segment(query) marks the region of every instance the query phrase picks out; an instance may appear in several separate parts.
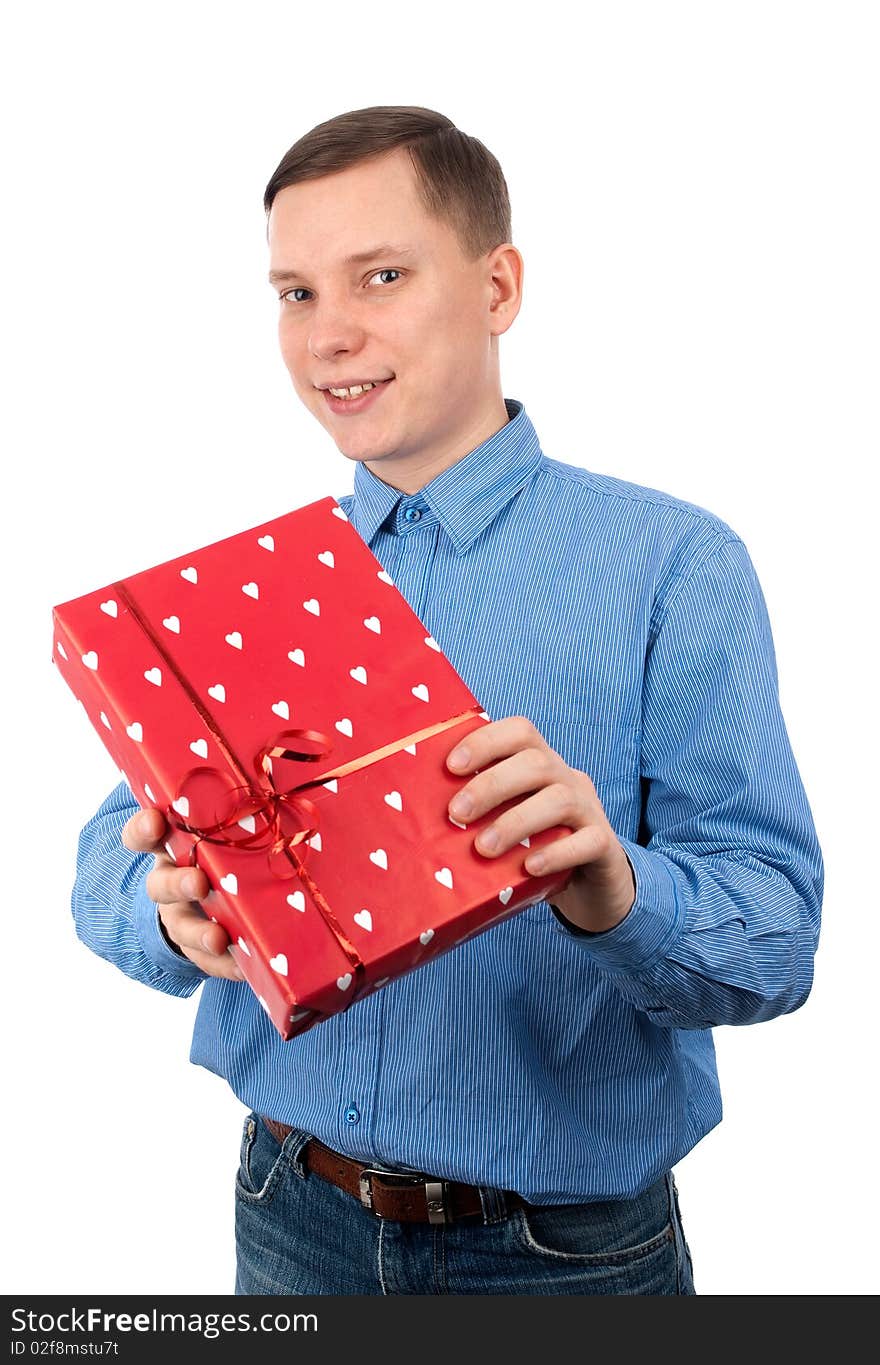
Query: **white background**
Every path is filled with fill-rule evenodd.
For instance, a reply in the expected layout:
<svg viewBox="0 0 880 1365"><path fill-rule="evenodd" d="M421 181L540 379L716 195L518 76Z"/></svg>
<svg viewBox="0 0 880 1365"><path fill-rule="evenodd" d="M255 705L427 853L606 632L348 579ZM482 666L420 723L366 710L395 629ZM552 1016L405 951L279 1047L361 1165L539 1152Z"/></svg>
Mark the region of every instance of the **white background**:
<svg viewBox="0 0 880 1365"><path fill-rule="evenodd" d="M876 1293L876 745L873 733L878 345L877 30L873 4L755 2L512 6L383 4L377 9L337 0L326 15L296 4L28 4L2 36L4 493L5 1055L3 1290L18 1293L230 1292L233 1285L233 1181L243 1109L222 1081L187 1061L196 1000L177 1001L130 981L76 940L69 908L78 833L119 776L51 662L52 605L350 486L353 469L299 404L275 347L276 302L268 284L262 190L283 153L306 130L337 113L374 104L421 104L441 111L492 149L504 168L513 206L513 239L525 257L524 307L501 345L503 394L523 400L547 455L679 495L719 514L746 542L764 589L774 633L784 714L826 857L825 919L812 996L800 1012L763 1025L715 1031L726 1118L676 1170L701 1294Z"/></svg>

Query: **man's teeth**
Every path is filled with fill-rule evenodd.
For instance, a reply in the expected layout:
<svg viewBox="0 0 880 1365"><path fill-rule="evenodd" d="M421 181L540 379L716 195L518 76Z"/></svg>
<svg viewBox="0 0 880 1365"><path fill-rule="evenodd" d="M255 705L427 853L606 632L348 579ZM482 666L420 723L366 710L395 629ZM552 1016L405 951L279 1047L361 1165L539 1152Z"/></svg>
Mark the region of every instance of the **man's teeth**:
<svg viewBox="0 0 880 1365"><path fill-rule="evenodd" d="M373 388L377 385L371 382L362 385L356 385L349 388L330 388L329 392L335 396L340 398L355 397Z"/></svg>

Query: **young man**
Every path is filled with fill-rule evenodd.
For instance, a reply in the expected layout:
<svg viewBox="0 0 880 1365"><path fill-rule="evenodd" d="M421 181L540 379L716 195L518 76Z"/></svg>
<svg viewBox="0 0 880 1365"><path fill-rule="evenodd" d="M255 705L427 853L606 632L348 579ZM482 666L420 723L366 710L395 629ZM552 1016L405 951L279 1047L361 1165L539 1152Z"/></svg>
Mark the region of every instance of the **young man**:
<svg viewBox="0 0 880 1365"><path fill-rule="evenodd" d="M392 107L354 111L314 128L285 155L266 189L271 283L278 293L280 347L297 394L354 465L354 494L340 499L353 524L493 718L446 759L462 786L448 813L462 825L513 797L519 800L475 844L487 859L556 824L573 830L540 855L524 852L527 869L571 869L571 880L552 905L537 904L291 1041L282 1044L229 954L226 933L205 915L206 875L177 867L164 855L161 813L142 812L122 782L82 831L73 906L79 936L129 974L175 996L203 987L191 1059L223 1076L248 1108L236 1185L237 1293L694 1294L672 1168L721 1118L711 1028L762 1021L799 1008L810 992L823 886L822 856L779 706L774 650L763 596L745 546L720 518L683 500L545 457L522 403L502 398L498 345L520 309L524 261L512 243L505 177L487 148L426 108ZM576 355L556 375L567 392L578 384Z"/></svg>

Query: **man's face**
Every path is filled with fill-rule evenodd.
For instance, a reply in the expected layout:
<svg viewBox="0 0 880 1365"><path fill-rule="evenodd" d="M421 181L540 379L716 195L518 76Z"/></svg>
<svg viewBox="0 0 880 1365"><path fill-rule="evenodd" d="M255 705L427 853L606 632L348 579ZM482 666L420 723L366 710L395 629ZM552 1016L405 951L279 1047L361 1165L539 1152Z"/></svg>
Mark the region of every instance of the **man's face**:
<svg viewBox="0 0 880 1365"><path fill-rule="evenodd" d="M417 199L413 169L405 149L399 149L340 172L283 189L276 197L269 218L270 281L281 296L279 334L282 355L298 395L348 458L368 462L378 476L397 487L418 486L480 443L506 420L499 384L496 336L510 325L519 306L496 308L500 295L497 265L500 252L502 282L510 278L510 253L496 249L472 263L467 260L452 228L428 215ZM331 402L325 386L341 387L367 380L384 381L365 400ZM350 256L369 252L369 259L347 261Z"/></svg>

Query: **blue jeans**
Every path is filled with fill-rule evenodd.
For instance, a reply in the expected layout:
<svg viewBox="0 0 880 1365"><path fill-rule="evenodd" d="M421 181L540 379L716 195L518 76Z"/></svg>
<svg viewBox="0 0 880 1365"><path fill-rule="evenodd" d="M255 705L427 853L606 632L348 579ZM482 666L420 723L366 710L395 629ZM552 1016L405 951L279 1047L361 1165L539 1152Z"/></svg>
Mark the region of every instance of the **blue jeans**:
<svg viewBox="0 0 880 1365"><path fill-rule="evenodd" d="M362 1206L357 1199L302 1167L300 1157L310 1134L294 1129L281 1145L253 1112L245 1119L236 1184L236 1294L277 1295L523 1294L566 1295L694 1295L691 1260L682 1228L674 1178L670 1171L636 1199L588 1204L506 1209L500 1192L482 1189L483 1221L439 1225L383 1221Z"/></svg>

